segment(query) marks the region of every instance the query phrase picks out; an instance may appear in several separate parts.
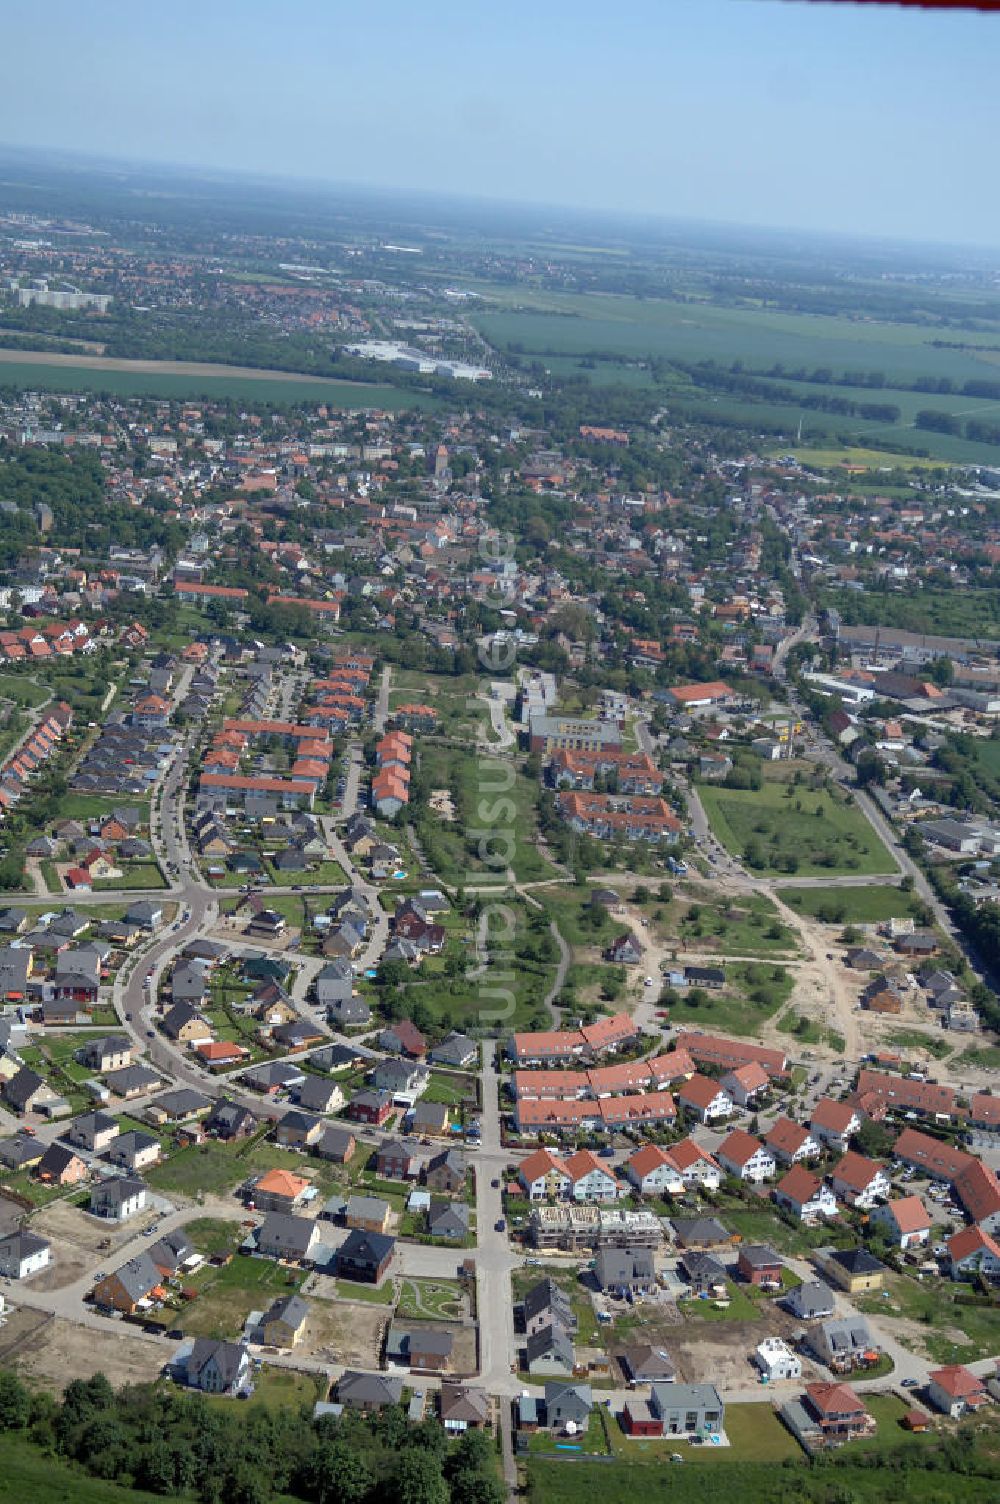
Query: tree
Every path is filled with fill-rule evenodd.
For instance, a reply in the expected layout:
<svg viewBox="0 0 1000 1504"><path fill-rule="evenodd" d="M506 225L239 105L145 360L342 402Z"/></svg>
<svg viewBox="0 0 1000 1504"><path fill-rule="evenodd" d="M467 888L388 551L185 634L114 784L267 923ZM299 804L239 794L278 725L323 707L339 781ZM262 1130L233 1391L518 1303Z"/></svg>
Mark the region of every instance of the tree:
<svg viewBox="0 0 1000 1504"><path fill-rule="evenodd" d="M31 1414L31 1394L16 1376L3 1369L0 1373L0 1429L5 1430L21 1429L28 1424Z"/></svg>
<svg viewBox="0 0 1000 1504"><path fill-rule="evenodd" d="M425 1451L413 1449L402 1453L390 1483L389 1495L395 1504L449 1504L449 1491L442 1474L439 1460Z"/></svg>
<svg viewBox="0 0 1000 1504"><path fill-rule="evenodd" d="M318 1504L360 1504L373 1487L375 1479L367 1460L343 1441L321 1442L314 1452L307 1470L307 1485L310 1497Z"/></svg>

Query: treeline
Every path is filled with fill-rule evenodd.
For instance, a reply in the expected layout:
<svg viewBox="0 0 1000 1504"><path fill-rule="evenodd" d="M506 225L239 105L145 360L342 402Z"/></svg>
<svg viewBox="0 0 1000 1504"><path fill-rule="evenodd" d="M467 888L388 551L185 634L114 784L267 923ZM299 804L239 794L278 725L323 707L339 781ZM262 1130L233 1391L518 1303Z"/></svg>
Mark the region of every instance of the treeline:
<svg viewBox="0 0 1000 1504"><path fill-rule="evenodd" d="M211 1404L197 1394L146 1385L125 1387L116 1393L103 1374L68 1384L61 1402L31 1390L10 1372L0 1372L0 1431L16 1433L48 1455L76 1465L95 1477L163 1496L181 1495L204 1504L266 1504L274 1498L293 1498L309 1504L502 1504L506 1494L497 1475L495 1451L489 1435L471 1430L451 1445L436 1420L410 1425L401 1406L370 1417L353 1412L313 1419L308 1410L224 1407Z"/></svg>
<svg viewBox="0 0 1000 1504"><path fill-rule="evenodd" d="M899 407L891 403L881 402L867 402L848 397L808 393L804 395L795 388L776 385L769 379L760 379L732 369L725 369L711 362L701 362L680 367L698 385L750 399L784 403L808 410L827 412L838 416L855 417L886 423L897 423L901 415Z"/></svg>
<svg viewBox="0 0 1000 1504"><path fill-rule="evenodd" d="M1000 380L977 378L961 381L945 376L921 375L908 382L879 370L845 370L837 373L830 367L807 368L803 366L790 368L780 361L768 367L748 367L739 359L726 368L719 367L716 362L704 362L699 365L725 369L734 375L764 378L769 381L782 380L827 386L861 387L878 390L883 388L940 395L954 395L973 399L1000 400Z"/></svg>
<svg viewBox="0 0 1000 1504"><path fill-rule="evenodd" d="M920 409L915 416L915 426L920 429L959 437L989 445L1000 445L1000 423L979 418L964 419L944 411L931 409Z"/></svg>

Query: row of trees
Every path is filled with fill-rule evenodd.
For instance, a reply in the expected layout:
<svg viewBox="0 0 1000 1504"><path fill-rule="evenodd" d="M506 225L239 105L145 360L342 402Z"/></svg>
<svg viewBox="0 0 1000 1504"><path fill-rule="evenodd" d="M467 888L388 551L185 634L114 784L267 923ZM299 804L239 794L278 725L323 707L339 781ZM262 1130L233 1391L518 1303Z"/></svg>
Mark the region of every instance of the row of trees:
<svg viewBox="0 0 1000 1504"><path fill-rule="evenodd" d="M165 1496L183 1495L205 1504L264 1504L280 1495L316 1504L502 1504L505 1494L497 1472L495 1451L489 1435L471 1430L452 1445L434 1419L410 1426L401 1406L370 1417L352 1412L313 1420L307 1409L227 1408L210 1405L201 1396L152 1386L127 1386L116 1393L103 1374L68 1384L62 1402L31 1390L11 1373L0 1370L0 1431L21 1433L35 1446L84 1468L90 1475Z"/></svg>

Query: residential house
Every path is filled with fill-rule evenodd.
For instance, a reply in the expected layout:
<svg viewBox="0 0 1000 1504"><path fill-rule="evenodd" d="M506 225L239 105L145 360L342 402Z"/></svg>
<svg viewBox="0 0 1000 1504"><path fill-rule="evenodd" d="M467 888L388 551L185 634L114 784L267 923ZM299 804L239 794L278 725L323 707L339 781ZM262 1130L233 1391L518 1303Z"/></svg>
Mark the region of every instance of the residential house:
<svg viewBox="0 0 1000 1504"><path fill-rule="evenodd" d="M656 1290L656 1277L652 1250L645 1248L626 1248L611 1245L599 1248L595 1255L594 1275L600 1289L620 1296Z"/></svg>
<svg viewBox="0 0 1000 1504"><path fill-rule="evenodd" d="M962 1364L953 1364L929 1371L928 1375L927 1398L936 1409L954 1419L959 1419L968 1414L974 1414L986 1405L992 1403L992 1398L983 1380Z"/></svg>
<svg viewBox="0 0 1000 1504"><path fill-rule="evenodd" d="M716 1150L716 1159L723 1169L738 1179L749 1183L758 1184L773 1178L776 1170L776 1162L770 1150L753 1135L741 1129L734 1129Z"/></svg>
<svg viewBox="0 0 1000 1504"><path fill-rule="evenodd" d="M261 1254L291 1263L307 1264L313 1261L312 1257L321 1241L321 1229L314 1220L277 1211L271 1211L256 1232L256 1246Z"/></svg>
<svg viewBox="0 0 1000 1504"><path fill-rule="evenodd" d="M373 1374L347 1370L336 1383L337 1400L344 1408L370 1413L399 1406L402 1396L403 1382L400 1378L382 1374Z"/></svg>
<svg viewBox="0 0 1000 1504"><path fill-rule="evenodd" d="M885 1229L894 1246L904 1251L912 1247L924 1245L930 1240L931 1220L922 1201L915 1194L891 1200L875 1208L871 1217L872 1224Z"/></svg>
<svg viewBox="0 0 1000 1504"><path fill-rule="evenodd" d="M144 1181L136 1177L126 1176L113 1176L99 1181L91 1190L89 1208L91 1214L123 1223L145 1209L148 1199L148 1189Z"/></svg>
<svg viewBox="0 0 1000 1504"><path fill-rule="evenodd" d="M778 1208L804 1223L811 1224L822 1218L834 1218L840 1213L835 1194L824 1180L807 1169L804 1164L796 1164L786 1173L774 1188L773 1198Z"/></svg>
<svg viewBox="0 0 1000 1504"><path fill-rule="evenodd" d="M470 1429L483 1429L489 1424L490 1400L486 1390L478 1386L466 1385L450 1380L443 1380L439 1391L439 1418L447 1435L459 1435Z"/></svg>
<svg viewBox="0 0 1000 1504"><path fill-rule="evenodd" d="M623 1194L623 1189L612 1171L591 1150L580 1150L564 1161L564 1168L569 1181L569 1194L575 1202L592 1202L616 1200Z"/></svg>
<svg viewBox="0 0 1000 1504"><path fill-rule="evenodd" d="M854 1151L848 1151L831 1172L831 1185L836 1197L855 1209L869 1211L880 1202L888 1199L891 1189L891 1183L884 1166Z"/></svg>
<svg viewBox="0 0 1000 1504"><path fill-rule="evenodd" d="M544 1148L526 1156L519 1166L519 1178L531 1201L537 1201L549 1198L563 1199L568 1196L571 1182L564 1162Z"/></svg>
<svg viewBox="0 0 1000 1504"><path fill-rule="evenodd" d="M728 1093L723 1090L718 1082L699 1073L681 1084L676 1093L677 1105L702 1123L711 1123L730 1116L733 1111L733 1102Z"/></svg>
<svg viewBox="0 0 1000 1504"><path fill-rule="evenodd" d="M833 1315L835 1308L835 1297L828 1285L818 1280L806 1280L792 1290L783 1302L791 1314L801 1320L816 1320Z"/></svg>
<svg viewBox="0 0 1000 1504"><path fill-rule="evenodd" d="M952 1278L956 1280L974 1280L978 1275L990 1281L1000 1280L1000 1244L994 1237L979 1226L973 1225L963 1229L946 1240L948 1268Z"/></svg>
<svg viewBox="0 0 1000 1504"><path fill-rule="evenodd" d="M586 1432L593 1404L592 1390L587 1384L550 1381L545 1384L544 1409L546 1426L551 1430L565 1431L570 1424L576 1432Z"/></svg>
<svg viewBox="0 0 1000 1504"><path fill-rule="evenodd" d="M282 1348L293 1348L301 1337L309 1312L308 1303L297 1294L279 1296L262 1316L258 1329L258 1340L266 1345Z"/></svg>
<svg viewBox="0 0 1000 1504"><path fill-rule="evenodd" d="M763 1135L763 1142L781 1164L790 1166L817 1158L823 1153L823 1146L810 1130L782 1115Z"/></svg>
<svg viewBox="0 0 1000 1504"><path fill-rule="evenodd" d="M417 1153L401 1140L386 1139L377 1147L375 1160L376 1172L381 1178L403 1180L416 1178L420 1172L421 1161Z"/></svg>
<svg viewBox="0 0 1000 1504"><path fill-rule="evenodd" d="M423 1322L407 1328L394 1321L390 1325L386 1339L385 1357L387 1366L405 1366L416 1372L442 1372L449 1366L454 1342L453 1334L449 1331L429 1327Z"/></svg>
<svg viewBox="0 0 1000 1504"><path fill-rule="evenodd" d="M875 1421L861 1400L848 1384L837 1382L820 1382L807 1385L805 1391L805 1406L825 1442L844 1442L858 1437L871 1435L876 1428Z"/></svg>
<svg viewBox="0 0 1000 1504"><path fill-rule="evenodd" d="M308 1180L284 1169L276 1168L264 1173L253 1183L249 1194L255 1207L262 1211L290 1214L303 1203L311 1184Z"/></svg>
<svg viewBox="0 0 1000 1504"><path fill-rule="evenodd" d="M161 1156L161 1148L159 1139L140 1130L134 1130L117 1135L103 1153L103 1157L116 1166L133 1172L147 1168L157 1163Z"/></svg>
<svg viewBox="0 0 1000 1504"><path fill-rule="evenodd" d="M72 1121L65 1130L64 1137L69 1143L97 1154L102 1154L120 1134L120 1126L117 1120L109 1114L99 1111L84 1114Z"/></svg>
<svg viewBox="0 0 1000 1504"><path fill-rule="evenodd" d="M50 1145L45 1151L32 1173L35 1178L46 1184L62 1186L77 1184L86 1178L88 1173L87 1164L71 1148L57 1142Z"/></svg>
<svg viewBox="0 0 1000 1504"><path fill-rule="evenodd" d="M205 1393L218 1394L236 1393L247 1385L251 1370L250 1353L244 1343L202 1337L196 1338L185 1362L185 1374L188 1385Z"/></svg>
<svg viewBox="0 0 1000 1504"><path fill-rule="evenodd" d="M631 1184L644 1196L658 1197L681 1194L684 1189L684 1181L670 1153L659 1145L644 1144L627 1159L624 1167L626 1175Z"/></svg>
<svg viewBox="0 0 1000 1504"><path fill-rule="evenodd" d="M469 1207L465 1202L432 1198L427 1212L427 1230L430 1236L456 1242L463 1242L470 1235Z"/></svg>
<svg viewBox="0 0 1000 1504"><path fill-rule="evenodd" d="M0 1239L0 1274L12 1279L27 1279L47 1266L52 1262L51 1246L47 1240L33 1233L20 1229Z"/></svg>
<svg viewBox="0 0 1000 1504"><path fill-rule="evenodd" d="M526 1371L531 1374L571 1373L575 1363L575 1356L571 1337L566 1329L557 1321L537 1329L527 1337L525 1352Z"/></svg>
<svg viewBox="0 0 1000 1504"><path fill-rule="evenodd" d="M93 1301L98 1307L120 1311L124 1314L133 1314L141 1304L149 1302L162 1287L163 1276L149 1253L141 1253L98 1281L93 1290Z"/></svg>
<svg viewBox="0 0 1000 1504"><path fill-rule="evenodd" d="M826 1148L843 1154L847 1152L850 1140L860 1130L862 1118L856 1109L849 1104L824 1097L817 1102L810 1121L810 1131Z"/></svg>
<svg viewBox="0 0 1000 1504"><path fill-rule="evenodd" d="M353 1194L348 1198L345 1210L345 1222L347 1227L383 1234L387 1232L390 1220L391 1210L389 1203L375 1196Z"/></svg>
<svg viewBox="0 0 1000 1504"><path fill-rule="evenodd" d="M431 1190L453 1194L458 1194L464 1191L467 1177L467 1163L463 1155L453 1149L444 1149L432 1157L425 1165L423 1171L423 1183Z"/></svg>
<svg viewBox="0 0 1000 1504"><path fill-rule="evenodd" d="M760 1287L780 1287L782 1280L783 1264L777 1253L767 1245L745 1243L740 1246L737 1259L737 1273L743 1280L752 1285Z"/></svg>
<svg viewBox="0 0 1000 1504"><path fill-rule="evenodd" d="M384 1277L391 1263L395 1246L393 1238L379 1234L352 1230L336 1254L336 1270L339 1277L378 1285Z"/></svg>
<svg viewBox="0 0 1000 1504"><path fill-rule="evenodd" d="M877 1360L878 1348L866 1320L855 1312L845 1317L822 1320L809 1330L807 1341L811 1350L820 1361L833 1371L839 1373L849 1372Z"/></svg>
<svg viewBox="0 0 1000 1504"><path fill-rule="evenodd" d="M656 1383L652 1386L649 1404L654 1417L660 1421L662 1436L687 1435L717 1435L724 1430L724 1404L714 1384L668 1384Z"/></svg>
<svg viewBox="0 0 1000 1504"><path fill-rule="evenodd" d="M865 1249L859 1247L850 1249L823 1249L816 1252L815 1261L821 1272L838 1287L849 1294L868 1293L882 1288L887 1271L885 1266Z"/></svg>

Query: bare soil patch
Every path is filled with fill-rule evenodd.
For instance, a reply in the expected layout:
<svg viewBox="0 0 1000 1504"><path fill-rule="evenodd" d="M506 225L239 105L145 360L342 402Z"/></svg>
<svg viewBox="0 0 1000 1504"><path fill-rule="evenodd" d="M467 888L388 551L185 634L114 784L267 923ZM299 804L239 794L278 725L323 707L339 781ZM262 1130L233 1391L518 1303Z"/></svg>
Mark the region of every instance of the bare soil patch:
<svg viewBox="0 0 1000 1504"><path fill-rule="evenodd" d="M378 1368L384 1344L384 1337L391 1315L391 1308L319 1297L310 1291L308 1298L310 1310L304 1331L296 1350L326 1362L369 1369Z"/></svg>
<svg viewBox="0 0 1000 1504"><path fill-rule="evenodd" d="M162 1345L133 1336L119 1323L110 1323L107 1332L54 1318L34 1337L17 1358L17 1369L25 1376L58 1393L73 1379L90 1377L97 1372L103 1372L116 1389L126 1383L152 1382L159 1374L167 1353Z"/></svg>

